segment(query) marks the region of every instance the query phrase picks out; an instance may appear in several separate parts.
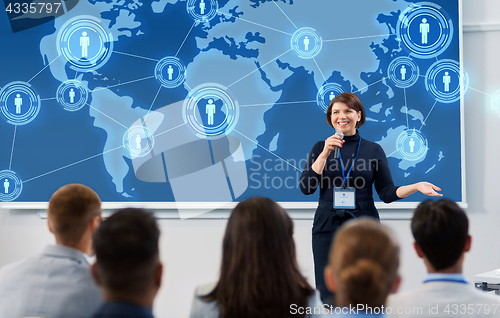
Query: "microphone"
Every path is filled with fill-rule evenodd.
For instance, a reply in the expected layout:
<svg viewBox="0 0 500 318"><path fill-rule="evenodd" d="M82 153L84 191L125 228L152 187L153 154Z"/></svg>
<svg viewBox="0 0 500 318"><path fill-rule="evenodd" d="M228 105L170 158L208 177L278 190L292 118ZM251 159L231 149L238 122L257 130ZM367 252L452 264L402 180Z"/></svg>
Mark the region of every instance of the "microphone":
<svg viewBox="0 0 500 318"><path fill-rule="evenodd" d="M339 157L340 148L336 146L334 152L334 158L336 159L340 158ZM341 140L342 139L344 138L344 134L340 131L336 131L335 135L339 136Z"/></svg>

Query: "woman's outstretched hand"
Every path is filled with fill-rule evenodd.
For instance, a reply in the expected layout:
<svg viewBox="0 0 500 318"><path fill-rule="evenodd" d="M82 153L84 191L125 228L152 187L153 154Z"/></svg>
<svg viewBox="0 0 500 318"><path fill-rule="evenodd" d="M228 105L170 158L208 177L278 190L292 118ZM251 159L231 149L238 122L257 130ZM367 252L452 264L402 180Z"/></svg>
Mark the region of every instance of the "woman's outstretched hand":
<svg viewBox="0 0 500 318"><path fill-rule="evenodd" d="M417 182L416 185L417 190L426 195L431 196L443 196L443 195L435 191L441 191L441 188L438 187L428 182Z"/></svg>
<svg viewBox="0 0 500 318"><path fill-rule="evenodd" d="M406 186L402 186L397 189L396 194L399 198L404 198L414 193L419 192L429 196L443 196L443 195L435 191L441 191L441 188L438 187L428 182L417 182L419 183L411 184Z"/></svg>

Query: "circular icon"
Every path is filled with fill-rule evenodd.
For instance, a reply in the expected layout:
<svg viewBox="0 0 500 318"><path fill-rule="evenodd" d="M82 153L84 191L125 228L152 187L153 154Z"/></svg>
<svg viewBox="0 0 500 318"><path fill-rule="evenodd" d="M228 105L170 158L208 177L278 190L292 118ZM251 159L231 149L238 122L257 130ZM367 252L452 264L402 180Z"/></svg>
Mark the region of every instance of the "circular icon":
<svg viewBox="0 0 500 318"><path fill-rule="evenodd" d="M231 97L226 87L218 84L203 84L193 89L188 95L183 105L183 114L184 122L188 122L200 137L213 136L219 136L228 134L234 127L239 117L239 106L236 100Z"/></svg>
<svg viewBox="0 0 500 318"><path fill-rule="evenodd" d="M15 172L8 170L0 171L0 185L1 183L0 192L0 201L7 202L13 201L18 198L22 191L23 186L21 180Z"/></svg>
<svg viewBox="0 0 500 318"><path fill-rule="evenodd" d="M396 27L397 38L402 42L404 48L409 51L412 56L424 59L432 58L436 57L445 51L449 46L453 37L453 25L451 20L448 15L440 6L433 3L424 2L412 4L400 14Z"/></svg>
<svg viewBox="0 0 500 318"><path fill-rule="evenodd" d="M492 97L491 104L492 109L495 111L498 116L500 116L500 90L497 90Z"/></svg>
<svg viewBox="0 0 500 318"><path fill-rule="evenodd" d="M416 83L420 75L418 66L412 59L408 57L401 56L396 58L389 64L388 69L388 76L394 83L397 87L402 88L408 88Z"/></svg>
<svg viewBox="0 0 500 318"><path fill-rule="evenodd" d="M63 55L70 64L70 68L83 72L97 69L104 65L109 59L112 53L113 47L113 41L112 34L106 32L104 28L100 25L101 20L91 16L78 16L66 22L61 28L57 36L57 48L59 53Z"/></svg>
<svg viewBox="0 0 500 318"><path fill-rule="evenodd" d="M9 123L15 125L24 125L32 121L39 113L41 102L39 96L31 85L25 82L15 81L17 82L12 82L3 87L0 91L0 109L3 116L7 121Z"/></svg>
<svg viewBox="0 0 500 318"><path fill-rule="evenodd" d="M197 22L207 22L214 18L218 10L218 2L215 0L187 0L187 10L188 14L192 16L193 19Z"/></svg>
<svg viewBox="0 0 500 318"><path fill-rule="evenodd" d="M318 90L318 92L316 97L316 101L319 106L326 112L329 106L331 100L336 96L344 92L343 88L338 84L334 83L328 83L324 85Z"/></svg>
<svg viewBox="0 0 500 318"><path fill-rule="evenodd" d="M186 76L186 71L185 67L178 58L174 57L165 57L158 62L155 68L155 76L158 81L165 87L169 88L173 88L177 87L182 84L185 80Z"/></svg>
<svg viewBox="0 0 500 318"><path fill-rule="evenodd" d="M123 137L123 144L124 148L130 152L132 159L140 157L144 157L150 153L154 146L154 138L149 132L146 127L140 126L131 126L126 132Z"/></svg>
<svg viewBox="0 0 500 318"><path fill-rule="evenodd" d="M437 61L431 65L427 71L425 78L425 85L428 92L440 102L445 103L451 103L459 100L461 96L465 93L468 87L468 76L462 73L459 63L453 60L447 59Z"/></svg>
<svg viewBox="0 0 500 318"><path fill-rule="evenodd" d="M76 111L81 109L86 104L88 97L88 93L86 89L82 85L79 81L73 80L69 80L60 84L56 92L56 98L59 103L65 110L70 111Z"/></svg>
<svg viewBox="0 0 500 318"><path fill-rule="evenodd" d="M428 149L428 143L426 139L420 131L414 130L406 130L399 135L397 139L396 145L399 152L404 158L405 160L414 161L420 160L426 156Z"/></svg>
<svg viewBox="0 0 500 318"><path fill-rule="evenodd" d="M309 59L315 57L320 51L322 47L322 40L314 28L305 27L301 28L294 32L291 39L291 45L292 49L296 52L299 57L305 59Z"/></svg>

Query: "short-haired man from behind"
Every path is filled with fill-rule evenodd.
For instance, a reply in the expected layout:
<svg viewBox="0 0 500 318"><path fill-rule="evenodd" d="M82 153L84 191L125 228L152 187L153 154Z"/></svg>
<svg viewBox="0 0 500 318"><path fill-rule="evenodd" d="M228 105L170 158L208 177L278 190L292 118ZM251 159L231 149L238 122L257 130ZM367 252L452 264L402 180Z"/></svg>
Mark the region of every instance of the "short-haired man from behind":
<svg viewBox="0 0 500 318"><path fill-rule="evenodd" d="M118 211L104 221L94 235L94 245L96 256L96 261L92 268L92 274L97 283L101 286L105 302L93 317L95 318L153 318L152 309L154 299L161 285L162 273L163 269L159 256L159 240L160 232L155 217L145 210L128 208Z"/></svg>
<svg viewBox="0 0 500 318"><path fill-rule="evenodd" d="M414 247L419 257L423 259L427 269L428 274L421 286L414 290L390 296L388 304L393 317L484 317L500 317L500 298L477 290L471 284L467 282L462 273L462 269L465 253L469 251L471 246L471 237L468 233L468 219L465 213L455 202L445 199L437 201L427 200L418 205L411 223L412 232L415 240Z"/></svg>
<svg viewBox="0 0 500 318"><path fill-rule="evenodd" d="M100 222L101 216L101 202L99 197L91 188L78 184L71 184L62 187L53 194L49 202L48 212L48 228L55 235L56 245L49 245L37 256L5 266L0 271L0 317L11 318L18 318L31 316L57 318L84 318L91 317L103 301L98 288L90 275L90 265L88 257L92 252L92 237Z"/></svg>

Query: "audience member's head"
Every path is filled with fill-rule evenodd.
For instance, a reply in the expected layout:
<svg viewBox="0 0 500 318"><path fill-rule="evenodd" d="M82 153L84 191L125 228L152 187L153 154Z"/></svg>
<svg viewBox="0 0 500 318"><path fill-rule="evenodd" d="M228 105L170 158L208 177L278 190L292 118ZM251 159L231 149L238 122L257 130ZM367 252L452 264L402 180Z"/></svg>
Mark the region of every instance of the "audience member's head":
<svg viewBox="0 0 500 318"><path fill-rule="evenodd" d="M398 273L400 248L397 242L388 228L376 221L366 218L361 218L349 222L340 228L336 234L329 256L329 263L325 270L325 281L329 289L335 293L335 301L337 306L342 307L356 306L360 304L374 308L384 306L389 293L397 291L401 279Z"/></svg>
<svg viewBox="0 0 500 318"><path fill-rule="evenodd" d="M48 211L48 222L50 230L55 234L57 244L64 245L80 249L90 255L92 235L100 222L101 214L101 202L99 196L89 187L79 184L70 184L62 187L53 194L49 202Z"/></svg>
<svg viewBox="0 0 500 318"><path fill-rule="evenodd" d="M223 242L223 251L220 277L216 287L211 293L203 298L207 301L217 301L222 318L227 317L290 317L290 304L296 304L306 306L308 297L315 293L300 272L296 258L295 246L293 238L293 222L284 209L270 199L263 197L253 197L239 203L233 211L228 221Z"/></svg>
<svg viewBox="0 0 500 318"><path fill-rule="evenodd" d="M92 267L92 273L97 282L103 289L103 294L106 301L117 301L128 302L147 307L151 307L155 296L161 284L162 266L159 256L159 241L160 231L156 220L153 215L144 210L128 208L118 211L102 222L94 237L94 246L96 257L96 262Z"/></svg>
<svg viewBox="0 0 500 318"><path fill-rule="evenodd" d="M415 211L411 224L411 227L415 242L414 246L418 255L424 259L430 272L441 271L461 272L464 252L470 250L471 238L468 233L468 219L464 211L454 202L446 199L442 199L435 201L429 199L419 204Z"/></svg>

